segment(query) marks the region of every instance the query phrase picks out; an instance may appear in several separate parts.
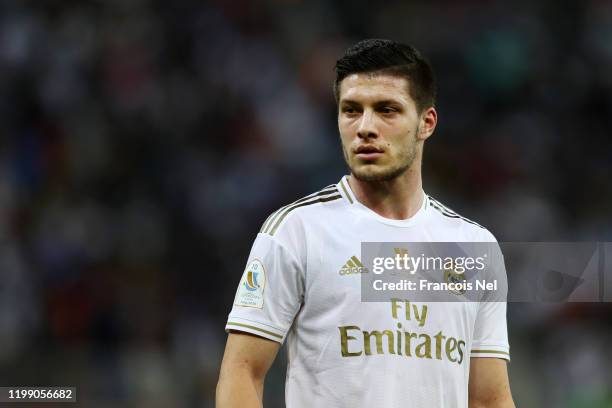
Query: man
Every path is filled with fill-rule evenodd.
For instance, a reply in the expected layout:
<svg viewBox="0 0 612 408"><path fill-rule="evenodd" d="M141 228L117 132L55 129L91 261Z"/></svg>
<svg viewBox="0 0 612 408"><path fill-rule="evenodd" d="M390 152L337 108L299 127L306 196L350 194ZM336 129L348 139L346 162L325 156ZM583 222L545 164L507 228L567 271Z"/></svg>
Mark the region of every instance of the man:
<svg viewBox="0 0 612 408"><path fill-rule="evenodd" d="M513 407L505 361L509 358L505 302L467 303L393 304L393 314L388 302L362 302L360 274L367 272L358 258L362 242L495 242L493 236L484 228L456 214L422 191L421 165L424 141L433 133L437 122L434 77L430 66L415 48L387 40L366 40L350 47L336 65L335 95L338 105L338 123L344 155L351 173L336 184L279 209L265 221L255 241L227 323L228 338L217 390L217 407L262 407L263 382L280 346L286 339L289 359L285 395L287 407ZM395 333L407 335L405 345L390 340ZM433 341L447 338L445 346Z"/></svg>

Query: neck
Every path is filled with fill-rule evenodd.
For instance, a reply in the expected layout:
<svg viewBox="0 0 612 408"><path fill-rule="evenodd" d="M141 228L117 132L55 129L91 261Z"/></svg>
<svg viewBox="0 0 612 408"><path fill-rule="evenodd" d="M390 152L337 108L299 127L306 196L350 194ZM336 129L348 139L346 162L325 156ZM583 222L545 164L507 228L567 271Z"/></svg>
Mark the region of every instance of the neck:
<svg viewBox="0 0 612 408"><path fill-rule="evenodd" d="M349 178L349 184L355 196L359 202L378 214L386 218L398 220L406 219L410 218L416 214L423 204L424 194L422 188L422 181L421 177L420 166L413 166L400 176L388 181L365 181L359 180L352 175Z"/></svg>

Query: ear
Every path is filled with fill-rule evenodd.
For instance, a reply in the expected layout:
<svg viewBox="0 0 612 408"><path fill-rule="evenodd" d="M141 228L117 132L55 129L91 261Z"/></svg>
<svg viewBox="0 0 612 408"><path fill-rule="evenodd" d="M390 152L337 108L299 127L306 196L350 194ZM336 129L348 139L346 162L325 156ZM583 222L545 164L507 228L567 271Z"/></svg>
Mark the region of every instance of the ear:
<svg viewBox="0 0 612 408"><path fill-rule="evenodd" d="M434 107L430 107L422 112L420 119L419 133L417 136L419 140L425 140L430 137L433 133L437 124L437 112Z"/></svg>

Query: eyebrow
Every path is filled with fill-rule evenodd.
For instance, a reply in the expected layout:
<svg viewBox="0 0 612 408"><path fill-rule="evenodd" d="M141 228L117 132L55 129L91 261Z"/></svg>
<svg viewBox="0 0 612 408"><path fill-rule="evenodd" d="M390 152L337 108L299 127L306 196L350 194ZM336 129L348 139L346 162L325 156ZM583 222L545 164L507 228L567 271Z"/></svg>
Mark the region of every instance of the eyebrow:
<svg viewBox="0 0 612 408"><path fill-rule="evenodd" d="M403 104L399 101L394 99L387 99L385 100L377 101L373 104L376 106L385 105L401 105ZM355 105L361 105L361 103L360 102L348 99L340 100L340 104Z"/></svg>

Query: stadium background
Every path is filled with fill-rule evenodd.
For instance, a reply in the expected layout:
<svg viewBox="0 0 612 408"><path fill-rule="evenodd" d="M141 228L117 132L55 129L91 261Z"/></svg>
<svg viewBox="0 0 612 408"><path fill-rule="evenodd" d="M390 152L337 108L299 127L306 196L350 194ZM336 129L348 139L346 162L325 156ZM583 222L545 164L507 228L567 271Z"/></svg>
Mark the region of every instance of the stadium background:
<svg viewBox="0 0 612 408"><path fill-rule="evenodd" d="M0 0L0 320L0 385L77 385L80 407L211 407L225 337L223 326L254 235L267 215L281 205L338 180L346 171L339 146L331 88L333 63L347 45L365 37L386 37L413 43L431 57L439 81L439 127L425 147L425 190L462 214L488 227L500 241L548 241L612 240L611 144L612 82L612 3L604 1L562 2L520 2L446 1L438 3L341 1L147 1L143 0L71 1ZM518 407L612 407L611 309L606 303L541 306L510 304L509 317L513 361L509 370ZM283 407L283 356L279 358L266 384L267 407Z"/></svg>

